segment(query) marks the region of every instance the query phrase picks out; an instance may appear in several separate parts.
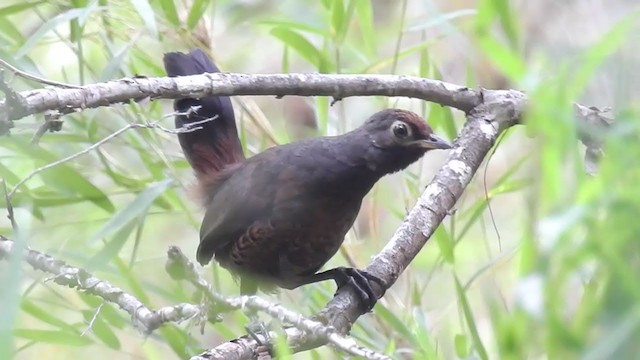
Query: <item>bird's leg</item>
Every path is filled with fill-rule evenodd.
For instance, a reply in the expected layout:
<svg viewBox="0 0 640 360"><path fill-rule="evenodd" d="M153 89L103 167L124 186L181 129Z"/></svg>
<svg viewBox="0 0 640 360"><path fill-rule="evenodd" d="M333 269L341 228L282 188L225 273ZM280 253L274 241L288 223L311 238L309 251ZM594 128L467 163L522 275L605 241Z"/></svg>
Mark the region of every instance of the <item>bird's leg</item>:
<svg viewBox="0 0 640 360"><path fill-rule="evenodd" d="M370 311L377 302L377 298L371 286L370 282L376 282L382 289L386 289L386 285L383 280L365 271L347 267L338 267L323 272L317 273L306 278L298 286L326 280L333 279L336 283L338 290L344 286L350 284L352 285L365 306L365 311Z"/></svg>
<svg viewBox="0 0 640 360"><path fill-rule="evenodd" d="M264 352L268 353L269 355L273 355L273 347L269 331L264 322L260 321L257 311L253 309L248 309L246 313L251 321L245 326L245 329L248 333L258 344L259 348L263 348ZM251 296L256 294L257 290L257 284L254 280L247 278L241 278L241 295Z"/></svg>
<svg viewBox="0 0 640 360"><path fill-rule="evenodd" d="M269 356L264 356L260 355L259 358L272 358L273 354L273 349L272 340L268 329L263 321L260 321L257 312L253 310L249 310L249 315L250 320L249 324L245 325L245 329L251 338L255 340L258 345L258 349L257 350L259 354L266 354Z"/></svg>

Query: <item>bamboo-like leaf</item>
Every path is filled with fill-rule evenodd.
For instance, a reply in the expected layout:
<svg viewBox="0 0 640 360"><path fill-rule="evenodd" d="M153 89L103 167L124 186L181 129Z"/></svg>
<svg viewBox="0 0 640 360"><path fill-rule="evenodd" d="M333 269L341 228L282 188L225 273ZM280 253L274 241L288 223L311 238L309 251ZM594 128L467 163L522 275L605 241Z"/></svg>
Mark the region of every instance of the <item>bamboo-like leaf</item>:
<svg viewBox="0 0 640 360"><path fill-rule="evenodd" d="M194 0L189 12L187 19L187 27L190 29L194 29L204 14L206 10L210 3L210 0Z"/></svg>
<svg viewBox="0 0 640 360"><path fill-rule="evenodd" d="M169 179L153 184L144 191L139 194L134 201L124 208L119 211L106 223L89 239L88 243L92 243L120 229L124 226L128 224L134 219L146 212L149 207L168 187L171 183L171 179Z"/></svg>
<svg viewBox="0 0 640 360"><path fill-rule="evenodd" d="M55 316L55 312L52 312L50 308L46 310L36 305L31 301L27 299L23 298L20 308L24 312L43 322L57 327L64 331L72 333L79 333L76 328L65 321Z"/></svg>
<svg viewBox="0 0 640 360"><path fill-rule="evenodd" d="M157 34L157 25L155 19L155 14L148 0L131 0L132 5L142 20L146 27L151 33L155 37Z"/></svg>
<svg viewBox="0 0 640 360"><path fill-rule="evenodd" d="M97 2L94 2L93 5L82 8L73 8L62 13L50 19L43 24L28 38L26 43L21 48L16 51L14 58L19 59L28 53L40 40L43 36L57 27L74 19L84 18L90 14L101 9L100 7L96 6Z"/></svg>
<svg viewBox="0 0 640 360"><path fill-rule="evenodd" d="M83 315L87 324L91 323L91 327L90 331L102 342L107 346L112 349L117 350L121 350L121 345L119 339L113 331L109 326L102 318L101 309L94 320L95 311L83 311Z"/></svg>
<svg viewBox="0 0 640 360"><path fill-rule="evenodd" d="M90 337L81 335L76 333L59 330L44 330L26 329L22 328L13 330L13 335L24 339L33 340L42 343L53 344L67 346L85 346L93 343Z"/></svg>
<svg viewBox="0 0 640 360"><path fill-rule="evenodd" d="M474 347L480 358L484 360L488 359L488 355L484 346L481 340L475 321L474 316L468 301L465 291L456 275L454 275L455 286L459 304L462 308L463 313L471 336Z"/></svg>
<svg viewBox="0 0 640 360"><path fill-rule="evenodd" d="M278 27L271 30L271 34L293 49L302 57L310 63L316 66L321 73L327 72L331 65L331 63L322 51L320 51L304 37L296 32L282 27Z"/></svg>
<svg viewBox="0 0 640 360"><path fill-rule="evenodd" d="M158 0L160 7L166 18L173 26L177 27L181 26L177 10L175 6L174 0Z"/></svg>
<svg viewBox="0 0 640 360"><path fill-rule="evenodd" d="M125 225L114 235L110 241L106 242L102 249L94 255L87 259L86 263L84 264L84 268L88 271L94 271L101 268L119 254L120 251L129 238L130 234L135 227L137 218L135 218Z"/></svg>
<svg viewBox="0 0 640 360"><path fill-rule="evenodd" d="M364 47L366 49L366 53L370 56L374 56L376 53L376 35L373 22L373 13L371 1L352 0L351 2L355 7L355 12L362 35Z"/></svg>
<svg viewBox="0 0 640 360"><path fill-rule="evenodd" d="M37 7L46 1L31 1L29 2L21 2L16 4L10 5L0 8L0 18L6 17L15 14L22 12L27 10L32 11Z"/></svg>

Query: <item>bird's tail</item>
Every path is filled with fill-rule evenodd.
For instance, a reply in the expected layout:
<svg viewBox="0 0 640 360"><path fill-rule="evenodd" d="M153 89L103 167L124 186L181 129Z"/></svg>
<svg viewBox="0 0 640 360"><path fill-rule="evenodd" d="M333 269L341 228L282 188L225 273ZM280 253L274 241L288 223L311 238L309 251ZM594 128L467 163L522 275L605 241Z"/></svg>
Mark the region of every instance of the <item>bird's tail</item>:
<svg viewBox="0 0 640 360"><path fill-rule="evenodd" d="M178 133L179 142L188 161L194 170L197 178L202 186L214 180L220 172L229 165L244 160L244 155L237 131L232 104L228 96L208 96L200 98L184 98L175 100L174 108L179 115L175 115L175 128L183 128L187 125L196 122L201 122L197 125L200 129L189 132ZM179 52L166 53L163 58L165 70L170 77L220 72L216 66L202 50L196 49L187 54Z"/></svg>

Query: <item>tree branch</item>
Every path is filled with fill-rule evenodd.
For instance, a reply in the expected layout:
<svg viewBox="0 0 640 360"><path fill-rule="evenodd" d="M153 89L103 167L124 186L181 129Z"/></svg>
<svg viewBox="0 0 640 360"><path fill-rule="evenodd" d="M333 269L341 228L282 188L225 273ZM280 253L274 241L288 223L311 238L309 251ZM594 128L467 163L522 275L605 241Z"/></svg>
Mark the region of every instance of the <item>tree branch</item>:
<svg viewBox="0 0 640 360"><path fill-rule="evenodd" d="M183 254L178 247L171 246L168 251L167 272L175 279L186 279L202 291L215 308L236 309L250 309L254 311L261 311L292 326L284 330L288 337L305 337L307 342L329 343L338 349L350 354L368 359L377 360L389 359L387 356L357 345L354 339L346 337L338 332L335 328L326 326L318 321L309 319L280 305L271 303L257 296L244 296L232 298L224 297L213 291L209 283L200 275L192 261ZM217 353L221 359L228 359L226 352L218 349ZM257 347L257 341L245 336L244 341L252 342ZM272 338L278 337L277 333L269 333Z"/></svg>
<svg viewBox="0 0 640 360"><path fill-rule="evenodd" d="M206 316L208 310L199 305L185 303L164 307L154 311L148 308L132 295L106 281L100 279L80 268L71 266L46 254L27 248L24 254L24 260L37 270L53 275L51 280L57 284L80 290L92 295L100 297L106 301L117 305L131 316L133 324L146 336L166 322L180 322L198 317ZM11 256L14 250L15 243L0 234L0 259Z"/></svg>
<svg viewBox="0 0 640 360"><path fill-rule="evenodd" d="M172 78L129 78L75 88L48 88L14 93L0 78L0 88L7 96L0 104L0 135L12 126L11 120L18 120L28 115L56 110L60 114L143 99L198 97L209 95L330 96L337 100L352 96L399 96L417 98L456 108L465 112L468 120L458 137L446 163L427 187L385 248L374 258L365 270L385 281L389 288L419 252L459 198L502 131L519 122L526 103L525 95L516 91L479 91L440 81L408 76L380 75L275 74L269 75L256 75L215 73ZM349 338L344 336L362 313L357 296L345 287L316 315L320 322L306 318L257 297L223 298L207 289L209 296L234 308L254 308L282 318L295 325L283 331L294 353L330 343L348 353L371 358L384 357L368 349L359 347ZM26 250L25 260L35 268L55 275L53 281L59 284L76 288L101 297L116 304L131 315L137 327L147 334L166 321L180 321L202 315L207 309L197 305L181 304L152 311L124 291L79 269L32 250ZM245 336L207 351L192 359L251 359L259 344L252 338ZM601 129L611 125L599 109L576 105L576 112L588 127ZM602 137L593 137L594 131L580 132L580 137L587 148L587 166L596 162L602 151ZM0 258L12 252L13 243L0 235ZM387 289L376 289L379 296Z"/></svg>
<svg viewBox="0 0 640 360"><path fill-rule="evenodd" d="M182 127L177 129L166 129L157 122L143 124L137 123L131 123L105 137L101 140L78 152L72 154L66 157L42 166L34 170L15 184L10 192L6 196L9 201L21 186L38 174L42 172L70 161L82 155L84 155L98 148L127 131L131 129L159 129L165 132L174 134L191 132L202 129L201 125L206 122L215 120L217 116L186 124ZM180 113L173 113L172 115L183 115Z"/></svg>
<svg viewBox="0 0 640 360"><path fill-rule="evenodd" d="M63 113L85 108L103 106L147 97L160 98L198 97L208 95L299 95L306 96L323 95L341 99L347 96L366 96L373 95L414 97L457 108L467 113L468 120L458 137L447 161L424 192L385 248L372 261L366 270L385 281L389 288L421 249L459 198L501 132L519 121L526 102L525 94L515 91L477 91L444 82L415 77L383 75L341 75L295 74L280 75L205 74L174 78L126 79L88 86L78 89L61 89L51 88L20 93L21 113L12 114L5 102L0 103L0 120L3 113L10 119L17 119L25 115L55 109ZM348 332L352 325L362 313L356 295L345 286L316 317L329 327L309 319L297 324L300 328L287 328L284 334L293 351L301 351L326 344ZM258 343L247 336L221 345L193 358L198 359L219 358L223 353L226 359L251 359L255 353ZM240 298L242 305L270 309L261 298ZM321 329L336 329L334 335L312 330L317 325ZM376 289L379 296L387 289Z"/></svg>
<svg viewBox="0 0 640 360"><path fill-rule="evenodd" d="M420 197L390 241L380 253L374 257L365 270L383 280L390 287L423 247L435 230L455 204L473 177L478 168L502 131L519 122L526 103L525 95L516 91L483 91L484 102L469 112L467 123L460 133L446 163L439 171ZM318 319L342 333L347 333L355 321L363 314L357 295L349 287L344 287L336 295L317 315ZM256 350L257 344L254 340L244 337L223 344L191 359L193 360L220 359L236 360L251 359ZM325 339L293 332L286 332L287 340L294 352L306 350L327 344ZM381 296L386 289L377 289L377 296Z"/></svg>
<svg viewBox="0 0 640 360"><path fill-rule="evenodd" d="M67 88L51 87L17 93L19 106L10 106L6 99L0 102L0 120L17 120L28 115L56 110L63 114L76 111L80 109L93 108L147 98L163 98L200 97L208 95L265 95L281 97L288 95L313 96L330 96L337 100L352 96L399 96L417 98L456 108L468 112L482 101L479 91L441 81L409 76L383 75L339 75L317 74L245 74L215 73L180 77L142 78L130 78L84 86L80 88Z"/></svg>
<svg viewBox="0 0 640 360"><path fill-rule="evenodd" d="M49 255L27 248L24 254L24 260L34 268L52 275L52 280L57 284L77 289L101 298L105 301L113 303L131 315L134 327L138 328L144 335L148 335L163 324L169 322L178 323L193 319L204 325L210 312L210 304L205 303L197 305L186 303L163 307L154 311L150 310L136 298L111 284L94 276L83 269L67 265L63 261L57 260ZM294 337L306 339L306 343L311 341L331 344L336 348L352 355L374 360L389 360L387 356L357 345L354 339L342 335L336 329L326 326L318 321L309 319L280 305L269 302L257 296L225 297L212 291L210 284L198 273L193 263L177 247L171 246L168 251L168 266L170 275L180 270L184 278L206 293L206 297L213 303L214 309L228 311L240 309L245 310L261 311L290 325L285 331L288 338ZM15 243L0 234L0 259L14 255ZM96 311L85 332L90 329L104 303ZM253 346L258 347L256 340L250 339ZM274 339L278 334L270 333Z"/></svg>
<svg viewBox="0 0 640 360"><path fill-rule="evenodd" d="M603 115L611 110L606 108L602 110L595 107L588 107L578 104L574 104L576 115L578 119L578 135L580 140L585 146L585 162L586 172L590 175L595 175L597 171L599 159L603 154L603 147L604 139L609 129L614 124L614 119Z"/></svg>

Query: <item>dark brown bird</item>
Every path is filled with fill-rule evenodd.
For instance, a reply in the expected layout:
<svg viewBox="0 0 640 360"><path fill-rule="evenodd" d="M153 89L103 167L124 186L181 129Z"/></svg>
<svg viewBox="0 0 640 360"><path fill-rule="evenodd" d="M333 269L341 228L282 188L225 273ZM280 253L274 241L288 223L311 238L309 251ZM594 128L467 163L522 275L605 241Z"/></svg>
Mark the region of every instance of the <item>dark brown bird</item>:
<svg viewBox="0 0 640 360"><path fill-rule="evenodd" d="M270 148L248 159L244 157L236 128L232 105L228 97L213 96L197 99L188 98L174 101L175 110L186 115L176 116L176 127L210 118L216 118L200 125L201 130L177 135L186 157L195 171L206 210L200 233L200 244L197 251L197 260L204 266L214 257L223 267L240 277L242 294L255 294L258 288L268 290L276 286L288 289L332 278L339 288L351 283L369 309L377 302L368 280L382 283L379 279L361 270L341 267L317 273L337 251L355 220L364 197L382 176L402 170L432 149L449 149L452 145L435 135L429 125L415 113L397 109L387 109L374 114L360 127L343 135L313 138ZM164 54L164 64L169 77L219 71L200 49L187 54L175 52Z"/></svg>

